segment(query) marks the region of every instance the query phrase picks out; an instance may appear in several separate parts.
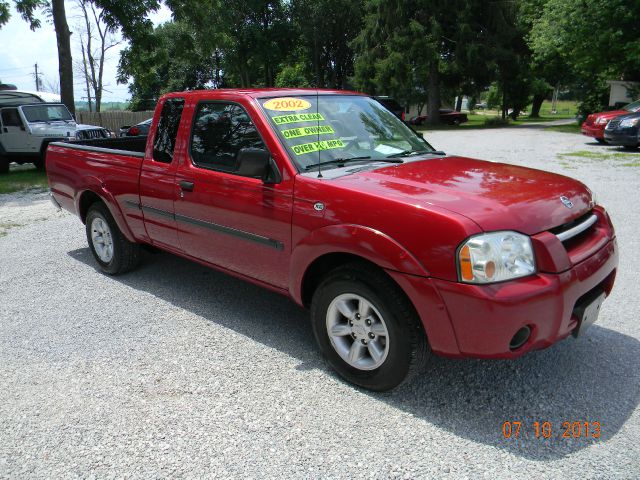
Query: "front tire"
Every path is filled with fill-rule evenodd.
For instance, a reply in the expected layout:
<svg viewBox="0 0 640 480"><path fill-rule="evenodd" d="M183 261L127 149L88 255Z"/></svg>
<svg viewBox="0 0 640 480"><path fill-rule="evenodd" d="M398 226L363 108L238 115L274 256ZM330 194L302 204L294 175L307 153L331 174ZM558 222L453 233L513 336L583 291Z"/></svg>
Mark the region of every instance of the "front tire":
<svg viewBox="0 0 640 480"><path fill-rule="evenodd" d="M595 138L596 141L601 144L606 144L606 142L604 138Z"/></svg>
<svg viewBox="0 0 640 480"><path fill-rule="evenodd" d="M419 371L424 364L428 355L428 348L425 335L416 312L402 291L383 271L367 265L355 263L335 270L324 279L314 293L311 309L312 324L315 338L326 361L338 374L348 381L370 390L381 391L389 390L399 385L412 373Z"/></svg>
<svg viewBox="0 0 640 480"><path fill-rule="evenodd" d="M88 242L93 255L102 270L107 274L114 275L125 273L135 268L139 262L140 252L140 245L129 241L123 235L105 204L100 202L92 205L89 209L86 219L86 233Z"/></svg>

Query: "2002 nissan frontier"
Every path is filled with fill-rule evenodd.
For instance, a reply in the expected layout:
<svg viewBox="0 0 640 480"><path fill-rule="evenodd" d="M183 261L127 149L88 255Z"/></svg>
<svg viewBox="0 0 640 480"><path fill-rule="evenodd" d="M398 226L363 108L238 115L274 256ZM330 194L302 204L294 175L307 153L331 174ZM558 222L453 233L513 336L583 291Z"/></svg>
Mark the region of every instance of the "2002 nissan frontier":
<svg viewBox="0 0 640 480"><path fill-rule="evenodd" d="M455 357L512 358L548 346L568 336L580 336L596 318L604 298L612 291L619 255L612 223L589 189L576 180L538 170L448 155L437 151L378 102L362 94L341 91L260 89L256 90L216 90L173 93L161 97L147 138L119 139L51 144L45 157L53 203L77 214L85 224L89 246L100 268L109 274L121 274L137 266L140 247L145 244L188 258L290 296L296 303L310 308L315 338L328 363L345 379L372 390L390 390L428 359L429 352Z"/></svg>

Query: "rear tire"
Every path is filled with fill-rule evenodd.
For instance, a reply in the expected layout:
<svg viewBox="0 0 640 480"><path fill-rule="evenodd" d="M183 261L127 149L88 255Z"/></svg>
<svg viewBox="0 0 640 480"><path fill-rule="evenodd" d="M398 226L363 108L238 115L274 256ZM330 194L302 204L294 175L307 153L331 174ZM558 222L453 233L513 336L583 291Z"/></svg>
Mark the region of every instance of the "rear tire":
<svg viewBox="0 0 640 480"><path fill-rule="evenodd" d="M129 241L123 235L105 204L100 202L92 205L89 209L86 219L86 234L91 251L101 270L110 275L118 275L132 270L138 265L140 256L140 245Z"/></svg>
<svg viewBox="0 0 640 480"><path fill-rule="evenodd" d="M0 174L7 174L9 171L9 166L10 164L9 159L3 156L0 156Z"/></svg>
<svg viewBox="0 0 640 480"><path fill-rule="evenodd" d="M606 144L606 143L605 139L601 138L595 138L596 141L601 144Z"/></svg>
<svg viewBox="0 0 640 480"><path fill-rule="evenodd" d="M328 274L316 290L312 298L311 313L314 336L327 363L343 378L359 386L376 391L384 391L392 389L423 368L429 353L426 337L417 314L407 298L397 285L383 271L365 264L353 263L339 268Z"/></svg>

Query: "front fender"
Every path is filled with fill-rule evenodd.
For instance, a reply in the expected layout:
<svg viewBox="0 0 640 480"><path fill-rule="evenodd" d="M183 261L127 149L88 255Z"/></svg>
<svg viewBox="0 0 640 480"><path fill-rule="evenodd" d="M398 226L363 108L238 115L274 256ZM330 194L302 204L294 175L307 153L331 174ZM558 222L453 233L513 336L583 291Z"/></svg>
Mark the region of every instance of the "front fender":
<svg viewBox="0 0 640 480"><path fill-rule="evenodd" d="M425 277L430 275L422 264L407 250L391 237L377 230L360 225L352 224L342 224L326 226L315 230L298 242L293 249L291 257L290 282L289 289L292 296L296 302L302 303L302 284L305 273L309 267L315 260L324 255L334 253L344 253L359 256L385 269Z"/></svg>
<svg viewBox="0 0 640 480"><path fill-rule="evenodd" d="M83 196L86 192L91 192L97 195L105 204L109 210L122 234L131 242L137 242L127 223L119 205L114 196L106 187L106 186L99 178L92 176L87 176L83 178L82 183L86 188L77 194L74 200L76 211L83 221L81 210L81 204Z"/></svg>

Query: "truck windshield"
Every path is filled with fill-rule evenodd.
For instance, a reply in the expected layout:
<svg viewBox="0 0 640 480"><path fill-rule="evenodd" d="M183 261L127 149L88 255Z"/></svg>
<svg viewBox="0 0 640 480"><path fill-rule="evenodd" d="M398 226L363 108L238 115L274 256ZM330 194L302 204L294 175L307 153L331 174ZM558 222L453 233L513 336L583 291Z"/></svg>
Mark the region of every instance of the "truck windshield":
<svg viewBox="0 0 640 480"><path fill-rule="evenodd" d="M64 121L68 121L72 120L72 117L65 105L31 105L29 106L23 106L22 111L27 121L31 123L41 122Z"/></svg>
<svg viewBox="0 0 640 480"><path fill-rule="evenodd" d="M259 102L281 140L300 170L308 170L318 163L340 165L340 160L360 159L373 161L425 152L434 152L432 147L378 102L366 96L352 95L303 95L290 97L260 98Z"/></svg>

